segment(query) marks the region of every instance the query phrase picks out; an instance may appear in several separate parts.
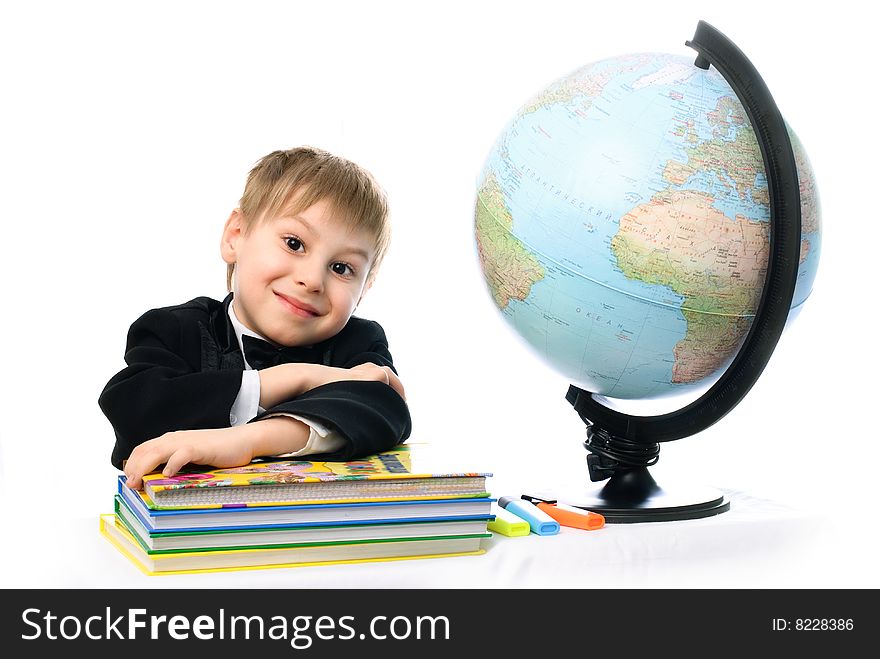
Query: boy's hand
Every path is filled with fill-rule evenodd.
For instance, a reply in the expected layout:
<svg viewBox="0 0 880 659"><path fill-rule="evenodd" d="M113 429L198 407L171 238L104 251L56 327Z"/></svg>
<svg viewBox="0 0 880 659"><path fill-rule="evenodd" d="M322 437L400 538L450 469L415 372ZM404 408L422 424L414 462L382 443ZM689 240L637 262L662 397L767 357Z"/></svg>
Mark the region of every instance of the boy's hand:
<svg viewBox="0 0 880 659"><path fill-rule="evenodd" d="M176 474L185 464L192 463L220 468L230 468L248 464L257 456L275 455L299 450L306 445L310 431L308 425L289 417L274 417L238 426L218 429L191 430L170 432L136 446L123 466L127 485L133 489L140 489L143 484L142 477L164 464L163 475L170 477Z"/></svg>
<svg viewBox="0 0 880 659"><path fill-rule="evenodd" d="M312 364L290 363L259 370L260 384L260 405L267 409L315 388L329 383L350 380L384 382L393 388L405 400L405 390L399 378L390 367L367 363L361 364L351 368L341 368Z"/></svg>
<svg viewBox="0 0 880 659"><path fill-rule="evenodd" d="M390 386L405 400L406 398L405 391L401 381L397 375L390 367L377 365L372 363L366 363L347 369L331 369L345 372L348 371L348 377L345 376L328 380L327 382L342 380L356 380L377 381L384 382Z"/></svg>
<svg viewBox="0 0 880 659"><path fill-rule="evenodd" d="M142 477L164 464L163 474L168 477L175 475L183 466L189 463L209 465L219 468L233 467L248 464L253 458L253 448L250 435L252 430L246 426L238 426L229 428L201 430L193 430L170 432L141 444L134 449L124 465L127 486L139 490L143 484Z"/></svg>

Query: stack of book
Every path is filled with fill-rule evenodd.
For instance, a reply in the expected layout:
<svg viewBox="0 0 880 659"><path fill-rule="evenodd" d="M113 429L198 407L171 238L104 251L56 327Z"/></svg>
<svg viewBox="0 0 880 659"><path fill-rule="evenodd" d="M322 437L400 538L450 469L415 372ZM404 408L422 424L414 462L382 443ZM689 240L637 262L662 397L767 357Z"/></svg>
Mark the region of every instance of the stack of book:
<svg viewBox="0 0 880 659"><path fill-rule="evenodd" d="M484 554L480 541L491 536L486 527L492 519L492 501L485 485L489 472L458 472L444 469L426 445L406 445L349 463L294 460L257 461L242 467L227 469L189 469L169 479L158 473L145 475L143 491L127 487L124 476L119 476L113 514L100 515L101 533L144 572L150 575L469 555Z"/></svg>

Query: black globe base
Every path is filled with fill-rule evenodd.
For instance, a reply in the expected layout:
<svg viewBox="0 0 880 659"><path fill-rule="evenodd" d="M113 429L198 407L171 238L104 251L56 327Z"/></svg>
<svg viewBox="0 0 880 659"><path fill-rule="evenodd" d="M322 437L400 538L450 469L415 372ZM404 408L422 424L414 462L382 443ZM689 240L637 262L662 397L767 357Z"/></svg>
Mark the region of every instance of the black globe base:
<svg viewBox="0 0 880 659"><path fill-rule="evenodd" d="M619 470L604 484L569 493L564 498L560 497L559 502L603 514L607 523L655 522L704 518L725 512L730 509L730 502L721 492L712 488L698 485L676 485L668 489L658 485L646 466L631 469Z"/></svg>

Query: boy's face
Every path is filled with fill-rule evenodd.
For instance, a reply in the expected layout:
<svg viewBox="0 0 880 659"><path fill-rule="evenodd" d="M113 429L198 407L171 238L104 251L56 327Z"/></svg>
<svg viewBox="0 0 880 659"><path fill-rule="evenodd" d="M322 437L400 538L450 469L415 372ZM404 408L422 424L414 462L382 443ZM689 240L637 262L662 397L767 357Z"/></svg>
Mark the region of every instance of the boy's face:
<svg viewBox="0 0 880 659"><path fill-rule="evenodd" d="M220 252L227 263L234 263L233 304L237 318L249 328L275 343L286 346L308 346L334 336L345 326L368 286L367 275L374 256L373 239L366 232L352 231L340 220L333 217L329 204L320 201L297 214L258 219L245 235L240 210L236 209L225 223Z"/></svg>

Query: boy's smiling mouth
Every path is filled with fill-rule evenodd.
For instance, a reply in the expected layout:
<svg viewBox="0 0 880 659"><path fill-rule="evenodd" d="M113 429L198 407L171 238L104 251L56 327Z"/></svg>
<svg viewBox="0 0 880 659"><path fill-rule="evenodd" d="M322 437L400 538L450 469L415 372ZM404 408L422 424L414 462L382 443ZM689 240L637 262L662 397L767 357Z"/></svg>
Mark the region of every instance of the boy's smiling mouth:
<svg viewBox="0 0 880 659"><path fill-rule="evenodd" d="M290 296L285 295L276 291L273 291L276 297L284 308L296 315L301 317L308 318L316 317L321 315L318 310L310 305Z"/></svg>

